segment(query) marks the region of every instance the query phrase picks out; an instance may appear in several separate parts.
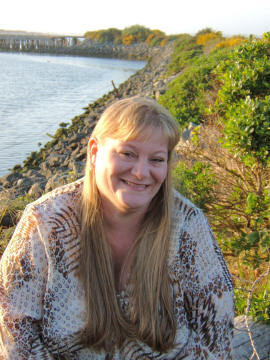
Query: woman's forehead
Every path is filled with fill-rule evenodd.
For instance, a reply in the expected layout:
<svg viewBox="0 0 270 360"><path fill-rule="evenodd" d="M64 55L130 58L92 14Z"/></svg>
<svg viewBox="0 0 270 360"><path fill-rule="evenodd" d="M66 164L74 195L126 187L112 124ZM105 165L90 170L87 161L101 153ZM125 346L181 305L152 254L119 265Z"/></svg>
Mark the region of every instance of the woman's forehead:
<svg viewBox="0 0 270 360"><path fill-rule="evenodd" d="M160 127L148 126L150 125L146 126L139 127L134 129L130 129L130 131L125 133L123 133L122 137L120 134L119 139L123 141L134 140L146 142L144 141L150 141L153 137L158 136L163 137L161 138L167 139L168 137L164 130Z"/></svg>
<svg viewBox="0 0 270 360"><path fill-rule="evenodd" d="M168 139L166 135L161 131L161 129L150 129L146 132L140 133L135 136L131 136L127 138L121 138L115 137L107 138L107 141L112 144L122 146L129 146L138 148L143 148L147 147L148 148L155 149L155 151L163 151L167 152L168 150Z"/></svg>

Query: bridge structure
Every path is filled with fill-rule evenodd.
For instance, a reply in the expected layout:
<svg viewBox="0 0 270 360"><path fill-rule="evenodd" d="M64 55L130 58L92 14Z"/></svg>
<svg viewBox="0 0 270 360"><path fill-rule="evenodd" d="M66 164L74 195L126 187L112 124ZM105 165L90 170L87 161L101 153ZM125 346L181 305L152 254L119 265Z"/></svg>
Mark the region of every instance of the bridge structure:
<svg viewBox="0 0 270 360"><path fill-rule="evenodd" d="M62 36L52 35L20 34L16 34L0 33L0 50L19 51L36 51L40 50L64 48L69 48L80 44L84 39L83 37L75 36L70 36L66 35Z"/></svg>

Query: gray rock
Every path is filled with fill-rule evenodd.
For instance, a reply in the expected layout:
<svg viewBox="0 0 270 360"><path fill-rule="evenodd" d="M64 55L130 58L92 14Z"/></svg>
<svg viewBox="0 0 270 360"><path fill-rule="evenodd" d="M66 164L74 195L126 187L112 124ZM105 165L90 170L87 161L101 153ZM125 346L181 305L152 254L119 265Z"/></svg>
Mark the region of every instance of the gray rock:
<svg viewBox="0 0 270 360"><path fill-rule="evenodd" d="M36 198L42 195L43 191L38 183L34 183L31 187L28 192L28 194Z"/></svg>
<svg viewBox="0 0 270 360"><path fill-rule="evenodd" d="M80 147L78 146L72 151L71 156L71 158L74 158L80 151Z"/></svg>
<svg viewBox="0 0 270 360"><path fill-rule="evenodd" d="M17 186L23 189L24 189L25 192L29 192L28 191L32 185L33 183L33 182L32 178L28 177L24 177L20 179L17 182Z"/></svg>
<svg viewBox="0 0 270 360"><path fill-rule="evenodd" d="M240 316L235 318L234 324L235 330L234 329L233 350L233 360L245 360L250 359L253 352L250 340L245 323L245 316ZM270 360L270 326L259 322L254 322L249 318L248 322L251 331L254 344L260 360ZM257 360L256 355L252 358Z"/></svg>
<svg viewBox="0 0 270 360"><path fill-rule="evenodd" d="M1 177L0 181L4 187L12 187L10 186L15 185L16 182L24 176L20 173L14 172L11 173L6 175L2 177Z"/></svg>
<svg viewBox="0 0 270 360"><path fill-rule="evenodd" d="M39 171L32 169L28 170L24 175L24 176L31 177L40 177L42 176Z"/></svg>
<svg viewBox="0 0 270 360"><path fill-rule="evenodd" d="M188 127L183 131L182 136L181 136L183 141L187 141L189 139L193 129L199 125L192 122L190 122Z"/></svg>
<svg viewBox="0 0 270 360"><path fill-rule="evenodd" d="M8 227L6 228L13 226L15 223L16 225L16 215L12 216L12 214L8 212L9 213L5 213L0 219L0 226L3 227Z"/></svg>
<svg viewBox="0 0 270 360"><path fill-rule="evenodd" d="M40 166L40 170L44 175L47 179L52 173L52 172L50 168L49 162L47 161L45 161L41 163Z"/></svg>
<svg viewBox="0 0 270 360"><path fill-rule="evenodd" d="M51 167L55 167L60 165L64 162L65 158L65 156L64 155L60 155L56 153L54 153L50 155L47 161L49 166Z"/></svg>
<svg viewBox="0 0 270 360"><path fill-rule="evenodd" d="M38 171L36 170L30 169L29 171L24 174L24 178L25 177L31 178L33 184L36 183L38 183L44 190L44 181L46 181L46 177Z"/></svg>
<svg viewBox="0 0 270 360"><path fill-rule="evenodd" d="M75 158L76 161L81 161L86 160L86 156L87 150L84 146L84 149L83 147L79 154L76 155Z"/></svg>
<svg viewBox="0 0 270 360"><path fill-rule="evenodd" d="M71 176L67 173L59 173L61 174L56 174L51 177L46 184L45 188L45 192L51 191L52 190L59 186L61 186L71 181Z"/></svg>
<svg viewBox="0 0 270 360"><path fill-rule="evenodd" d="M72 170L75 177L78 178L82 177L84 175L85 163L84 161L76 161L72 160L71 162L70 160L69 166Z"/></svg>

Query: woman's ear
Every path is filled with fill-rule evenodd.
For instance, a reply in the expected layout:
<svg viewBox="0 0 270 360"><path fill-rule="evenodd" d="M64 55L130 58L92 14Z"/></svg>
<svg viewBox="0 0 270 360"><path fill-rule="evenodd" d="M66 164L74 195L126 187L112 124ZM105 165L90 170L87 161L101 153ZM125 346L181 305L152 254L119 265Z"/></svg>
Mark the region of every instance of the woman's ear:
<svg viewBox="0 0 270 360"><path fill-rule="evenodd" d="M88 143L89 150L90 162L92 167L95 167L97 153L98 151L98 143L96 138L95 137L91 137Z"/></svg>

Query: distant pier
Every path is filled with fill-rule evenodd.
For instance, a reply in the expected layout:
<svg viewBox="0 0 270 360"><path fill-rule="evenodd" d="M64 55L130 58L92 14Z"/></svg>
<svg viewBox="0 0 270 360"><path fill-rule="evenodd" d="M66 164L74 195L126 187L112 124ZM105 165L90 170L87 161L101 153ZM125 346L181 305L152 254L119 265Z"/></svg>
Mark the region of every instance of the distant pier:
<svg viewBox="0 0 270 360"><path fill-rule="evenodd" d="M152 47L145 43L137 43L128 45L122 44L115 44L112 42L100 42L89 39L85 39L84 36L67 35L34 33L19 31L9 31L0 29L0 52L30 53L47 54L81 56L91 57L114 58L136 60L146 60L155 54L159 47Z"/></svg>
<svg viewBox="0 0 270 360"><path fill-rule="evenodd" d="M58 36L42 34L20 33L0 33L0 49L10 51L40 51L57 49L64 48L70 48L80 44L84 39L83 37L75 36Z"/></svg>

